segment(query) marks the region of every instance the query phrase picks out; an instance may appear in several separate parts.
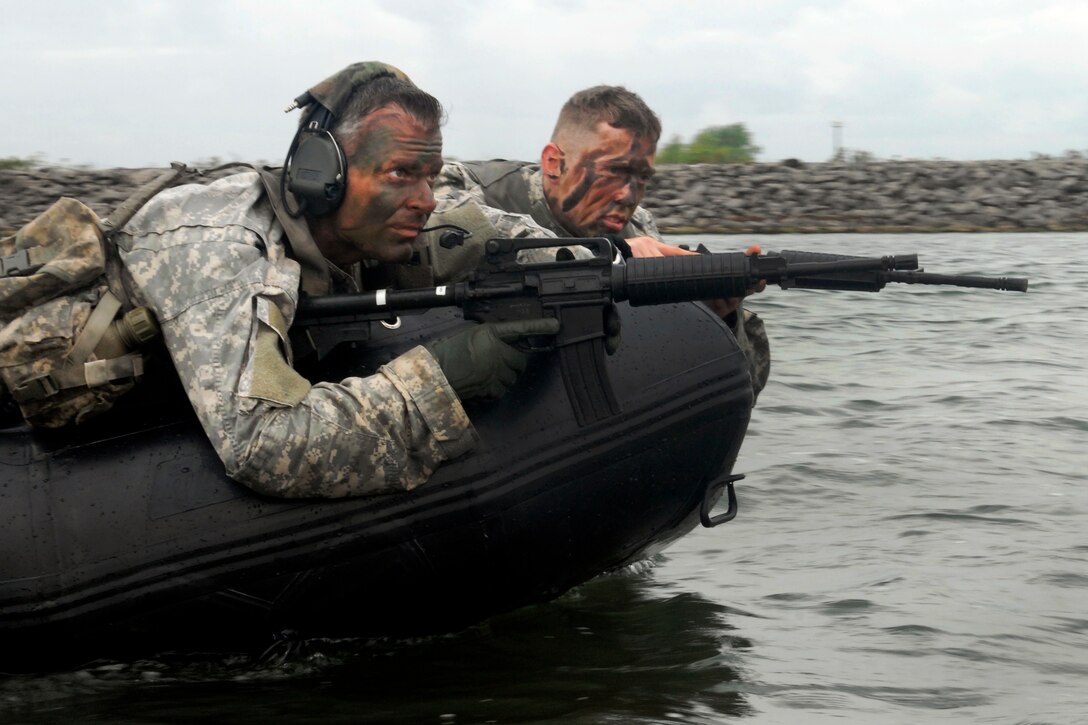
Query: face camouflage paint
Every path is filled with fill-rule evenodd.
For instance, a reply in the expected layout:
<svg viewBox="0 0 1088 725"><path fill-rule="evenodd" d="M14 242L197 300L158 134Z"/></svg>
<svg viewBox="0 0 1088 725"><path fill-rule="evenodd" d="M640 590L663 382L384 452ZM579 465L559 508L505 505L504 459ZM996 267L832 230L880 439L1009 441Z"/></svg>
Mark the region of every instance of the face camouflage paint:
<svg viewBox="0 0 1088 725"><path fill-rule="evenodd" d="M561 223L573 233L583 237L619 232L628 222L645 193L648 182L654 172L653 157L656 148L653 142L629 130L614 128L605 123L599 123L596 133L581 142L565 142L564 155L559 167L559 177L553 197L548 200Z"/></svg>
<svg viewBox="0 0 1088 725"><path fill-rule="evenodd" d="M377 110L365 119L355 134L355 146L351 150L345 201L330 219L331 230L336 240L325 253L332 262L342 265L368 258L392 262L402 262L410 258L414 241L435 206L432 187L442 164L442 140L439 130L426 128L399 107L391 106Z"/></svg>

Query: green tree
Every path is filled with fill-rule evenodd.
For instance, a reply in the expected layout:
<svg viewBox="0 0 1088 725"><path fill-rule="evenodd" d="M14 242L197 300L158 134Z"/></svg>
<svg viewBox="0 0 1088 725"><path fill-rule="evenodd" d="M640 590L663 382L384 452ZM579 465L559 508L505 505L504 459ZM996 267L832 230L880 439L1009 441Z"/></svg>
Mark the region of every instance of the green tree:
<svg viewBox="0 0 1088 725"><path fill-rule="evenodd" d="M684 163L683 158L685 147L679 135L674 135L668 143L657 153L656 158L657 163L666 164L671 164Z"/></svg>
<svg viewBox="0 0 1088 725"><path fill-rule="evenodd" d="M35 165L35 160L15 157L6 157L4 158L0 158L0 170L16 170L29 169Z"/></svg>
<svg viewBox="0 0 1088 725"><path fill-rule="evenodd" d="M751 163L762 149L754 144L750 133L742 123L710 127L699 132L690 144L683 144L677 135L657 154L657 163L710 163L714 164L735 163Z"/></svg>

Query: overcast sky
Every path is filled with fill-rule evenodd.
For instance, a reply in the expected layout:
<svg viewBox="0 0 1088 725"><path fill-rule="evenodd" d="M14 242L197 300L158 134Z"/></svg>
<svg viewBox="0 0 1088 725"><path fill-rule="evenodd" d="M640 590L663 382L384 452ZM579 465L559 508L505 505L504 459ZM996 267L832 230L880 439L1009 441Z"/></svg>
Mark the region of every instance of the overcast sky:
<svg viewBox="0 0 1088 725"><path fill-rule="evenodd" d="M827 160L833 150L833 122L842 122L842 146L889 158L1012 159L1088 148L1088 0L672 0L659 2L567 0L130 0L0 0L0 158L39 156L46 161L112 166L162 165L172 160L281 160L298 117L281 112L294 96L352 61L382 60L398 66L445 105L449 118L444 130L446 156L461 158L537 158L562 103L575 90L601 83L624 85L640 94L662 118L665 140L677 135L686 140L705 126L744 123L763 150L758 160Z"/></svg>

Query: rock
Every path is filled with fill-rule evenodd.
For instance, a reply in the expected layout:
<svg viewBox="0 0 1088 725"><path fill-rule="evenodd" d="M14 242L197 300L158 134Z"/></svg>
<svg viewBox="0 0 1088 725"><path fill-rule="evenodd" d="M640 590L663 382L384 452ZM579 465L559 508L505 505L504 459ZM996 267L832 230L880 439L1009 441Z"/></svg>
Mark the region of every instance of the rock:
<svg viewBox="0 0 1088 725"><path fill-rule="evenodd" d="M1088 231L1088 158L1067 158L997 161L897 161L858 163L803 163L792 160L766 164L696 165L660 165L642 204L657 215L659 228L665 233L830 232L860 230L933 232L971 229L977 231ZM46 167L0 170L0 233L12 233L63 195L78 198L101 215L107 214L140 184L161 173L162 169L99 169Z"/></svg>
<svg viewBox="0 0 1088 725"><path fill-rule="evenodd" d="M1001 161L899 161L858 164L830 163L798 165L777 164L661 166L642 204L659 215L659 226L663 232L677 231L782 232L817 232L879 227L880 231L1023 230L1087 230L1088 204L1088 159L1074 158Z"/></svg>

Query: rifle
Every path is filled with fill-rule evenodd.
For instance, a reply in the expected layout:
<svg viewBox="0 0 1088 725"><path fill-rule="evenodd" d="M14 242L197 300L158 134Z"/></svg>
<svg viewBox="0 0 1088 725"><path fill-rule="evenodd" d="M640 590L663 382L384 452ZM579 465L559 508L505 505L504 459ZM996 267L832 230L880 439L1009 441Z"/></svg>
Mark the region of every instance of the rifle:
<svg viewBox="0 0 1088 725"><path fill-rule="evenodd" d="M761 280L779 287L877 291L890 282L949 285L1027 291L1027 279L930 274L919 269L916 254L872 258L787 251L778 254L710 253L669 257L628 259L625 264L613 264L613 247L607 239L545 239L492 239L486 242L482 259L465 281L431 288L379 291L301 299L293 325L306 327L308 338L319 354L344 339L333 330L323 336L321 328L356 325L361 322L393 319L401 314L444 306L459 306L466 321L491 322L552 316L559 319L562 327L551 344L533 349L557 349L566 386L579 424L585 425L620 412L606 373L604 344L607 310L613 302L625 301L634 306L743 296ZM592 254L587 258L576 258L568 252L549 262L519 263L517 254L524 249L582 246Z"/></svg>
<svg viewBox="0 0 1088 725"><path fill-rule="evenodd" d="M1027 278L990 277L975 275L950 275L925 272L922 268L909 271L885 270L856 273L840 273L830 272L807 276L801 275L779 282L784 289L795 288L836 290L841 291L880 291L889 283L933 285L944 285L1026 292L1028 285ZM778 254L790 263L809 262L834 262L838 260L858 258L841 255L783 250ZM706 248L700 245L702 251Z"/></svg>

